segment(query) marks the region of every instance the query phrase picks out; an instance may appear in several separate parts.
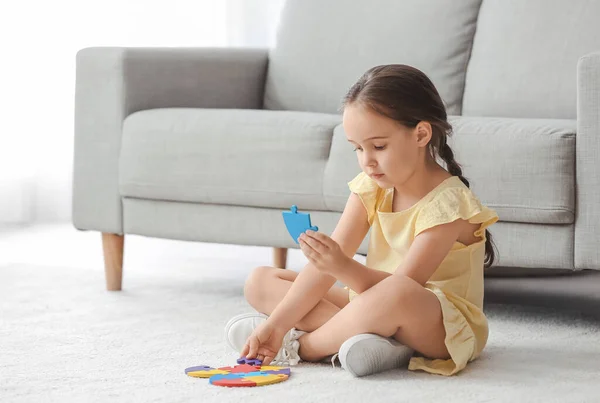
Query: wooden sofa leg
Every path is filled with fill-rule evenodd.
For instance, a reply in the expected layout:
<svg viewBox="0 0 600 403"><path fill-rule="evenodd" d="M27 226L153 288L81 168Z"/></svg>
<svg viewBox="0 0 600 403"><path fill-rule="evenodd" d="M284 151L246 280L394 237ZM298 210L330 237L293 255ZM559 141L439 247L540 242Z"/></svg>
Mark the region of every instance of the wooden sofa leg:
<svg viewBox="0 0 600 403"><path fill-rule="evenodd" d="M120 235L109 233L102 233L102 239L104 259L105 269L106 285L107 291L120 291L122 287L122 272L123 264L124 242L124 235Z"/></svg>
<svg viewBox="0 0 600 403"><path fill-rule="evenodd" d="M287 256L287 248L273 248L273 263L274 267L279 268L285 269L286 268Z"/></svg>

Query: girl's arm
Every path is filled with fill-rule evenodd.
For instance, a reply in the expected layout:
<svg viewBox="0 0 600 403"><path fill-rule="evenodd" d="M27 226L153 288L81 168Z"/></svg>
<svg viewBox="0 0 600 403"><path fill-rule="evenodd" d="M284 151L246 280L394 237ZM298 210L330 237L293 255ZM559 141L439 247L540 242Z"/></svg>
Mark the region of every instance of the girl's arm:
<svg viewBox="0 0 600 403"><path fill-rule="evenodd" d="M467 233L471 234L477 229L477 225L471 224L466 220L459 219L449 223L439 225L424 231L415 238L402 264L398 266L393 275L407 276L424 286L448 254L461 233ZM335 272L336 278L358 293L365 291L392 274L372 269L352 260L347 269L340 269Z"/></svg>
<svg viewBox="0 0 600 403"><path fill-rule="evenodd" d="M361 293L367 290L386 278L392 274L382 271L372 269L354 260L351 260L347 268L339 270L336 274L336 278L343 283L356 292Z"/></svg>
<svg viewBox="0 0 600 403"><path fill-rule="evenodd" d="M319 271L313 264L307 264L299 274L283 299L271 314L268 321L278 328L285 328L285 331L289 330L313 309L335 283L336 279L330 275ZM360 199L356 194L352 193L349 198L339 221L330 238L337 242L344 253L354 263L353 257L367 233L369 229L367 213Z"/></svg>
<svg viewBox="0 0 600 403"><path fill-rule="evenodd" d="M424 286L441 264L462 232L466 231L472 233L476 228L466 220L458 219L452 222L438 225L424 231L417 235L411 245L404 261L396 270L394 275L407 276Z"/></svg>

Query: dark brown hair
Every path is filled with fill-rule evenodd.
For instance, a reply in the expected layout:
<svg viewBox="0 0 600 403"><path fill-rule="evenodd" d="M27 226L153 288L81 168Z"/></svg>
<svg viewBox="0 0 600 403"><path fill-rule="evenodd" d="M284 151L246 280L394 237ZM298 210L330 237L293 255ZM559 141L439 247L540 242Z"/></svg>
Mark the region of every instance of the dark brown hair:
<svg viewBox="0 0 600 403"><path fill-rule="evenodd" d="M431 157L435 159L440 158L445 162L448 172L452 175L457 176L469 188L469 182L462 174L462 168L455 160L453 152L446 139L452 134L452 127L447 119L447 113L441 97L431 80L421 71L413 67L400 64L378 66L371 68L350 88L343 101L343 106L357 103L364 106L409 128L415 128L420 121L428 121L432 128L432 137L428 147ZM496 258L495 246L490 232L486 229L485 257L484 264L486 268L492 266Z"/></svg>

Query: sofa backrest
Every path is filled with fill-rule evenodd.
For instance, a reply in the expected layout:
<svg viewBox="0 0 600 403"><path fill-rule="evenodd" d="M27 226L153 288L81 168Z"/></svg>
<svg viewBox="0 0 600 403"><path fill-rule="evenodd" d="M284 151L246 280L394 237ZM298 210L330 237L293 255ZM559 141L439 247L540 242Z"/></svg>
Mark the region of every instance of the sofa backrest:
<svg viewBox="0 0 600 403"><path fill-rule="evenodd" d="M265 93L264 105L266 109L278 109L334 113L338 111L343 97L349 88L368 68L381 64L400 63L412 65L424 71L436 85L447 107L450 114L460 114L465 75L481 0L380 0L376 1L360 0L288 0L283 9L277 34L276 45L271 51Z"/></svg>
<svg viewBox="0 0 600 403"><path fill-rule="evenodd" d="M589 52L600 51L600 0L476 0L325 0L288 0L284 6L278 30L276 46L271 50L264 100L264 108L334 113L339 110L342 98L353 83L369 68L378 64L399 63L412 65L427 73L438 89L451 115L489 116L576 119L576 68L578 59Z"/></svg>
<svg viewBox="0 0 600 403"><path fill-rule="evenodd" d="M600 1L594 0L484 0L481 6L471 55L467 71L462 115L576 119L576 89L577 83L576 70L578 58L590 52L600 50Z"/></svg>

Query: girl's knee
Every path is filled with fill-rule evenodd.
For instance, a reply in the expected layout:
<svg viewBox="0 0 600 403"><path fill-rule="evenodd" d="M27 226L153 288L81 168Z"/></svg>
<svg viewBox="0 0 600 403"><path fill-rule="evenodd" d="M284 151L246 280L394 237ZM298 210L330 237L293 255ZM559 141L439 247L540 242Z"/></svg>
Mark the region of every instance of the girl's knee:
<svg viewBox="0 0 600 403"><path fill-rule="evenodd" d="M245 281L244 290L244 295L249 304L255 307L260 304L260 300L263 298L265 289L265 284L267 284L269 276L273 276L274 269L272 267L264 266L259 266L252 270L252 271Z"/></svg>
<svg viewBox="0 0 600 403"><path fill-rule="evenodd" d="M373 303L378 304L383 299L385 299L388 308L395 310L399 307L409 307L414 299L415 293L421 291L422 286L410 277L396 274L394 274L377 285L377 291L370 296L374 299Z"/></svg>
<svg viewBox="0 0 600 403"><path fill-rule="evenodd" d="M385 294L390 296L390 306L395 306L397 313L403 316L410 316L414 312L419 312L424 310L426 305L427 307L432 300L438 305L437 297L415 280L407 276L395 275L389 285L389 291Z"/></svg>
<svg viewBox="0 0 600 403"><path fill-rule="evenodd" d="M412 292L416 290L416 287L422 287L416 281L409 277L404 275L395 274L389 277L386 285L393 293L397 298L404 298L409 297Z"/></svg>

